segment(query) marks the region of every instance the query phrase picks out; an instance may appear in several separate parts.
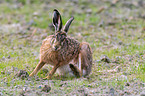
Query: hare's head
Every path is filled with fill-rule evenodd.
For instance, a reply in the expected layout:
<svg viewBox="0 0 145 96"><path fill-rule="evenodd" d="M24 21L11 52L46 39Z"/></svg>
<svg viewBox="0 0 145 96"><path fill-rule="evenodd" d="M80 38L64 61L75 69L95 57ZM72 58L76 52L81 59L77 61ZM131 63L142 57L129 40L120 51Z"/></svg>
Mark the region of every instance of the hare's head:
<svg viewBox="0 0 145 96"><path fill-rule="evenodd" d="M62 30L62 22L60 13L55 9L54 8L53 19L53 24L55 28L55 36L52 41L51 43L52 49L56 51L60 49L61 49L61 48L63 45L66 38L69 27L71 23L74 19L74 17L72 17L68 20Z"/></svg>

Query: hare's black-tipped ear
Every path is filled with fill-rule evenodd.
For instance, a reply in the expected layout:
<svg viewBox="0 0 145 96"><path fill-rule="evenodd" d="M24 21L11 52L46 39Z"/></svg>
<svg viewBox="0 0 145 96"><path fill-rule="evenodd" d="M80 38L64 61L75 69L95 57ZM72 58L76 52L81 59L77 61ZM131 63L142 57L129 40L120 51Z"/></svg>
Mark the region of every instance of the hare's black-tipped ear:
<svg viewBox="0 0 145 96"><path fill-rule="evenodd" d="M54 8L53 19L53 24L55 28L55 32L60 31L62 27L62 22L60 13L55 9Z"/></svg>
<svg viewBox="0 0 145 96"><path fill-rule="evenodd" d="M63 29L63 31L65 31L67 33L69 29L69 27L71 23L74 19L74 17L71 17L66 23Z"/></svg>

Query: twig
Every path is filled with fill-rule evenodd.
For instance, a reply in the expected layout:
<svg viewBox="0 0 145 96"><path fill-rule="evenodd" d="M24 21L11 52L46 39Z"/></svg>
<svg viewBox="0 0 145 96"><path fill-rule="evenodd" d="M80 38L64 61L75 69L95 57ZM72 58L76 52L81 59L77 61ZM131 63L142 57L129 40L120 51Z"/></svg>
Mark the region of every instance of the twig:
<svg viewBox="0 0 145 96"><path fill-rule="evenodd" d="M37 28L35 28L32 33L31 36L31 37L34 36L35 32L36 34Z"/></svg>
<svg viewBox="0 0 145 96"><path fill-rule="evenodd" d="M115 68L111 70L99 71L96 72L102 73L109 72L110 73L117 72L117 71L120 66L120 65Z"/></svg>
<svg viewBox="0 0 145 96"><path fill-rule="evenodd" d="M102 7L97 11L98 14L102 12L102 11L106 8Z"/></svg>

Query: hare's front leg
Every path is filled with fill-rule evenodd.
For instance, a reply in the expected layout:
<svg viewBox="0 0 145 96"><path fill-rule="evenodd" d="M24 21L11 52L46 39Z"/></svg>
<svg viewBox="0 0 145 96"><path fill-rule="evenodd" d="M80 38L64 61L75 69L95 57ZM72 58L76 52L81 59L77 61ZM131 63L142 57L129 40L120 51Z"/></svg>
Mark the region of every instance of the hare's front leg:
<svg viewBox="0 0 145 96"><path fill-rule="evenodd" d="M40 61L39 63L31 74L29 75L30 77L36 75L37 73L45 64L44 62Z"/></svg>
<svg viewBox="0 0 145 96"><path fill-rule="evenodd" d="M50 72L49 73L47 77L43 78L44 79L51 79L51 78L56 71L59 66L60 68L60 64L58 64L54 65L54 66Z"/></svg>

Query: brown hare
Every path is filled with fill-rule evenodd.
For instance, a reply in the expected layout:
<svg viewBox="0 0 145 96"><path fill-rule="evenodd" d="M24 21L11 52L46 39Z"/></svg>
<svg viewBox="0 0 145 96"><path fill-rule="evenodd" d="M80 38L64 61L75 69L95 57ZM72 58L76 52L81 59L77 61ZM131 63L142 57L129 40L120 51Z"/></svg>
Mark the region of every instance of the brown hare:
<svg viewBox="0 0 145 96"><path fill-rule="evenodd" d="M53 24L55 28L55 35L51 35L44 39L42 45L40 49L40 59L39 63L34 70L30 75L30 76L34 76L45 64L49 64L53 66L52 70L49 73L47 77L44 78L47 79L51 79L51 78L56 71L57 70L60 76L61 75L66 75L64 74L74 75L78 77L82 76L86 76L90 74L92 65L92 52L90 47L88 43L82 42L84 43L79 43L78 41L73 39L69 37L67 37L67 33L70 25L71 23L74 19L74 17L72 17L68 20L62 30L62 22L60 13L55 9L54 8L53 19Z"/></svg>

